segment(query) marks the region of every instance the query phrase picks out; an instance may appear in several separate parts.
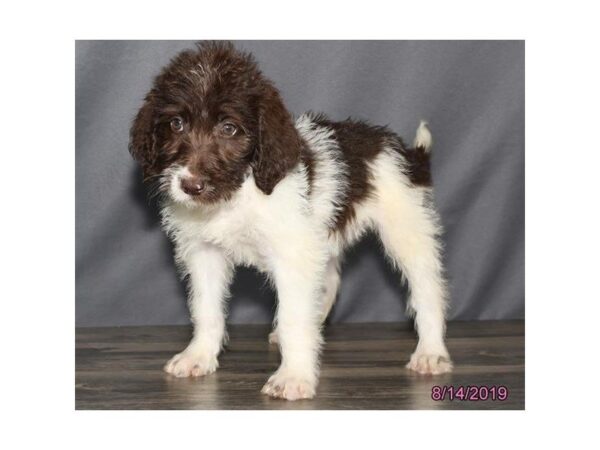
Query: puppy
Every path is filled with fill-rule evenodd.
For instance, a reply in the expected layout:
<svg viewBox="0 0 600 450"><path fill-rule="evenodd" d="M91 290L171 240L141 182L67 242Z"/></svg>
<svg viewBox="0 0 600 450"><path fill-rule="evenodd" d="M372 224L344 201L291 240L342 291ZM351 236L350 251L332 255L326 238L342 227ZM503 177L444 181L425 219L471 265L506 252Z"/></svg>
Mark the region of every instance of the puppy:
<svg viewBox="0 0 600 450"><path fill-rule="evenodd" d="M131 127L129 150L141 165L145 181L153 182L161 198L162 225L174 243L176 262L190 282L189 307L195 332L189 346L166 363L165 371L177 377L196 377L212 373L219 367L217 358L226 339L225 304L235 265L255 266L269 277L278 292L278 305L274 330L269 339L279 345L282 363L261 391L272 397L294 400L314 397L318 381L322 325L334 303L340 282L340 261L345 250L371 228L379 235L389 258L409 282L411 296L408 309L414 313L419 342L406 367L421 374L437 374L450 371L453 366L444 342L446 292L440 255L440 224L431 199L431 180L429 164L431 134L424 122L418 127L413 148L409 148L389 129L352 120L335 122L320 114L307 113L293 121L273 83L263 76L251 55L236 50L230 43L206 43L179 54L158 75Z"/></svg>

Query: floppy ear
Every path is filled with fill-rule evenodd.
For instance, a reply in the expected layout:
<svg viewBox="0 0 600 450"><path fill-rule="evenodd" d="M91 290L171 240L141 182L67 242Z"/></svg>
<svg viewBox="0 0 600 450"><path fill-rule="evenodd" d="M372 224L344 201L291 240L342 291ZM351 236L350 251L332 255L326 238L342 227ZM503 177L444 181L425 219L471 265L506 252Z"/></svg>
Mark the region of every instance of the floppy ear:
<svg viewBox="0 0 600 450"><path fill-rule="evenodd" d="M259 118L258 123L259 129L257 146L252 163L253 173L257 187L267 195L271 194L274 188L286 175L289 170L296 166L299 160L302 142L290 115L286 109L277 90L272 85L267 85L259 107Z"/></svg>
<svg viewBox="0 0 600 450"><path fill-rule="evenodd" d="M153 110L150 102L146 100L133 122L130 132L129 151L135 160L141 165L143 171L144 181L157 173L154 168L157 158L156 139L154 131Z"/></svg>

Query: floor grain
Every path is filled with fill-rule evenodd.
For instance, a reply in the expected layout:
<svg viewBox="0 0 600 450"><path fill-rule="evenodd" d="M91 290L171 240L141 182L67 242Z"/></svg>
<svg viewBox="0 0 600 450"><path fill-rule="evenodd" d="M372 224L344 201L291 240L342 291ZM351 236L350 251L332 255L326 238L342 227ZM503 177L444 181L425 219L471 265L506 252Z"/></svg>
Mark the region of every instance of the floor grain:
<svg viewBox="0 0 600 450"><path fill-rule="evenodd" d="M336 325L326 327L321 377L316 399L293 402L271 399L260 393L260 389L270 374L277 368L279 360L278 349L267 344L268 326L240 325L229 327L230 342L220 358L220 368L215 374L196 379L177 379L162 372L162 366L173 354L182 350L190 338L191 329L184 326L150 327L84 328L76 329L76 409L162 409L354 409L383 410L410 409L524 409L524 323L520 321L451 322L448 327L448 347L455 364L453 373L435 377L414 374L403 367L416 345L416 337L409 323ZM506 386L509 397L504 401L432 400L432 388L436 386Z"/></svg>

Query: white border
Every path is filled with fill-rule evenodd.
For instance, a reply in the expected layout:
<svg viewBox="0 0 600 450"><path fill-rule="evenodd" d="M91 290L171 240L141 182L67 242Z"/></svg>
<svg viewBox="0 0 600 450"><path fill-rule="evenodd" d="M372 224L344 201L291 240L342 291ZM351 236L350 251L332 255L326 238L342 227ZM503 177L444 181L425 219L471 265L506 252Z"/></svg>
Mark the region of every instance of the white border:
<svg viewBox="0 0 600 450"><path fill-rule="evenodd" d="M129 2L108 0L101 2L11 2L3 10L2 69L2 148L4 156L2 176L2 243L3 257L2 310L4 439L24 447L43 444L95 449L118 448L232 447L347 448L443 447L480 448L552 444L576 447L595 440L595 412L598 328L598 194L598 81L597 14L583 2L489 2L472 1L384 2L292 2L226 1ZM426 412L286 412L190 412L73 412L74 231L74 40L95 38L144 39L232 38L309 39L523 39L527 40L527 411L510 413Z"/></svg>

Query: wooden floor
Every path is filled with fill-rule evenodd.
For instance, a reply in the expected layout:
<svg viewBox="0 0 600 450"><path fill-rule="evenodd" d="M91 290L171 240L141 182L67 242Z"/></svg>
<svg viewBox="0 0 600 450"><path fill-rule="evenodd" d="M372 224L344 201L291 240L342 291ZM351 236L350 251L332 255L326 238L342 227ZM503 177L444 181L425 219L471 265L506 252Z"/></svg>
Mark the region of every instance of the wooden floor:
<svg viewBox="0 0 600 450"><path fill-rule="evenodd" d="M416 337L408 323L335 325L326 327L321 376L316 399L290 402L268 398L259 391L270 374L278 367L279 351L267 343L268 326L229 326L230 342L220 359L220 369L214 374L198 379L177 379L162 372L162 366L172 355L185 347L191 332L189 327L176 326L158 327L82 328L76 330L76 409L355 409L384 410L409 409L524 409L524 325L522 321L455 322L448 325L448 346L455 364L454 373L434 377L415 374L403 368L416 344ZM466 386L505 386L509 394L505 401L432 400L432 387L437 386Z"/></svg>

